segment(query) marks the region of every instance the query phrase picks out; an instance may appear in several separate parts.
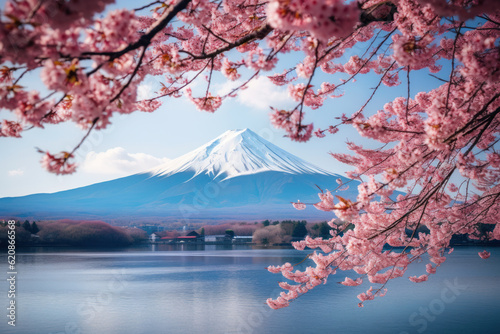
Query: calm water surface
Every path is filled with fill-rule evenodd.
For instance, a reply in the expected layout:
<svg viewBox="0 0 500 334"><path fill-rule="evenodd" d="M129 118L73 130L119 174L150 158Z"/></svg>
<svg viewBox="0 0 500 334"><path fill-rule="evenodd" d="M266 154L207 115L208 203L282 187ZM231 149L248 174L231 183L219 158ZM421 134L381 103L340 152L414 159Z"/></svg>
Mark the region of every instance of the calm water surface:
<svg viewBox="0 0 500 334"><path fill-rule="evenodd" d="M345 287L336 283L344 278L340 275L331 278L328 283L301 297L288 308L275 311L265 306L265 299L279 295L277 284L281 276L264 271L264 266L300 262L307 253L289 249L255 249L236 247L227 249L208 246L201 248L175 248L167 245L121 250L88 251L50 248L33 248L17 254L17 319L15 328L7 325L7 280L0 281L0 300L3 311L0 324L0 333L54 333L101 333L105 334L152 333L440 333L500 333L500 248L490 248L492 255L489 260L481 260L476 253L484 248L458 247L448 260L428 282L415 285L406 279L397 279L390 284L387 296L366 303L364 308L358 308L356 295L370 287L366 283L359 287ZM424 262L411 269L407 276L424 273ZM0 268L3 276L7 276L6 254L2 252Z"/></svg>

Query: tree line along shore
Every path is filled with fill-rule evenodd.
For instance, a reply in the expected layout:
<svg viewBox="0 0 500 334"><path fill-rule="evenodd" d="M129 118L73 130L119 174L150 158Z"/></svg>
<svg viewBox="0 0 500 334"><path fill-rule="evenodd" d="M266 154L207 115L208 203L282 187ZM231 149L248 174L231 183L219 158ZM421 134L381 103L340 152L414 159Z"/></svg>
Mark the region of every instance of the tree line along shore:
<svg viewBox="0 0 500 334"><path fill-rule="evenodd" d="M121 247L147 243L182 243L186 242L207 243L249 243L261 245L284 245L303 239L307 236L314 238L329 238L333 229L327 222L308 223L305 219L300 221L290 220L276 221L266 220L259 222L238 222L218 224L191 223L187 225L177 224L139 224L132 226L114 226L102 221L88 221L64 219L65 220L43 221L16 220L16 243L20 246L64 246L97 247ZM488 225L484 224L480 227L475 235L456 235L452 241L453 245L483 244L494 245L500 245L500 243L487 241L487 235L491 232ZM0 245L6 245L8 232L7 220L2 220L0 224ZM355 226L338 221L336 225L341 229L351 229ZM423 227L420 232L427 233Z"/></svg>

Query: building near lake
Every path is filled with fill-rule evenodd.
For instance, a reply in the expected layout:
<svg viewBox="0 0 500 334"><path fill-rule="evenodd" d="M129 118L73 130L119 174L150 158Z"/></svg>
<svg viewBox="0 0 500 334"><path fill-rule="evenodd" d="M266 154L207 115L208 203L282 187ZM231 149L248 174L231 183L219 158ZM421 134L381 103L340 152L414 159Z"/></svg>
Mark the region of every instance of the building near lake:
<svg viewBox="0 0 500 334"><path fill-rule="evenodd" d="M149 237L150 242L154 242L153 243L159 240L161 237L155 233L152 233Z"/></svg>
<svg viewBox="0 0 500 334"><path fill-rule="evenodd" d="M247 243L251 243L253 238L252 236L234 236L233 240L232 240L234 244Z"/></svg>
<svg viewBox="0 0 500 334"><path fill-rule="evenodd" d="M195 231L190 231L187 235L177 236L168 236L162 237L159 239L161 242L182 243L202 243L205 241L205 237L201 235Z"/></svg>

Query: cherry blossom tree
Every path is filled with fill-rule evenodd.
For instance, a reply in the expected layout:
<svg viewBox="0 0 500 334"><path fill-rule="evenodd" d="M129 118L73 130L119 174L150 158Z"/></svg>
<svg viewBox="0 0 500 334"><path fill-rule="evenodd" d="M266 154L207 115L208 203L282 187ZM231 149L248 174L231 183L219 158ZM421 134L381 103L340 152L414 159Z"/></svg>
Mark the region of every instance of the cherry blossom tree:
<svg viewBox="0 0 500 334"><path fill-rule="evenodd" d="M274 308L286 307L294 299L326 281L329 276L341 271L347 273L341 284L354 287L368 280L373 286L358 296L360 303L385 294L385 287L391 279L402 277L410 264L421 259L427 260L426 273L408 278L415 283L426 281L444 261L453 234L467 234L471 238L479 238L478 227L488 223L492 228L481 238L500 239L500 155L498 151L500 112L500 2L484 0L211 0L171 0L146 2L134 10L121 9L104 12L111 0L9 0L0 15L0 108L11 111L11 118L1 120L0 136L19 137L30 128L72 121L88 132L71 152L52 153L41 150L43 167L56 174L73 173L76 169L73 155L90 132L105 129L115 113L154 112L168 99L186 96L200 111L213 112L259 76L266 76L277 86L286 85L296 106L287 110L271 109L271 122L294 141L307 141L314 135L321 138L335 135L340 127L352 126L364 137L381 144L379 148L369 149L354 143L347 144L353 155L332 153L335 158L354 167L348 176L361 182L356 200L345 199L326 190L319 194L320 202L313 204L319 210L329 211L347 224L340 227L330 221L333 231L330 239L308 238L293 245L298 249L319 248L307 257L316 264L302 271L289 264L268 268L271 272L280 273L290 281L279 284L285 291L268 305ZM333 117L336 121L326 128L315 128L306 112L322 107L327 99L336 99L360 77L370 75L378 78L372 94L359 109ZM403 86L408 93L387 103L374 113L367 108L382 85L389 87ZM137 88L148 76L162 77L162 89L152 98L138 100ZM224 96L213 95L211 84L217 74L243 83ZM428 91L412 92L411 75L421 72L428 73L440 84ZM48 94L42 94L23 80L29 72L39 73ZM286 52L300 55L294 68L283 67L281 60ZM204 94L195 94L189 86L201 77L207 79ZM308 203L297 202L294 207L302 210ZM478 254L485 260L491 255L485 251ZM347 54L353 54L346 63L341 60Z"/></svg>

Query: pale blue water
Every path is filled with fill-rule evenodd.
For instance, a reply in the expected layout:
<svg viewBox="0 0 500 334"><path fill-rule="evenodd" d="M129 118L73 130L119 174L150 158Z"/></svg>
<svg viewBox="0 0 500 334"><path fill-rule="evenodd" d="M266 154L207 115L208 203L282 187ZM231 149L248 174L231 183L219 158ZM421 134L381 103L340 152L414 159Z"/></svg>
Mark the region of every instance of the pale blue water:
<svg viewBox="0 0 500 334"><path fill-rule="evenodd" d="M265 298L277 296L280 277L264 270L264 266L300 262L307 253L289 249L218 249L214 246L193 250L157 247L154 251L150 247L117 251L84 251L48 248L31 249L17 255L17 316L15 329L7 325L7 281L3 278L0 283L0 333L82 333L124 334L133 333L425 333L500 333L500 248L491 248L492 257L482 261L476 253L482 249L470 247L457 248L448 260L428 282L415 284L405 279L397 279L390 284L387 296L366 303L364 308L358 308L356 295L370 286L365 284L360 287L352 288L337 284L343 277L332 277L328 283L301 297L288 308L275 311L265 305ZM7 277L6 257L3 253L0 257L0 274ZM423 273L414 268L409 274Z"/></svg>

